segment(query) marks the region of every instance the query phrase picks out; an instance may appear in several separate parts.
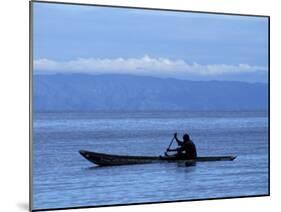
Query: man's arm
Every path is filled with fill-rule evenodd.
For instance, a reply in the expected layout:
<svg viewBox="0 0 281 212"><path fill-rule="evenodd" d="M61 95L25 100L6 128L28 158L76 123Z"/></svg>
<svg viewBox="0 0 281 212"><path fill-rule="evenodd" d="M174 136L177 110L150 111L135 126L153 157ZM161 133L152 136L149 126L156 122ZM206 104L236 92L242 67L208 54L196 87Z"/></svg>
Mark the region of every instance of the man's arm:
<svg viewBox="0 0 281 212"><path fill-rule="evenodd" d="M183 145L183 141L180 141L177 137L177 133L175 133L174 136L175 140L177 141L178 145L182 146Z"/></svg>
<svg viewBox="0 0 281 212"><path fill-rule="evenodd" d="M180 148L175 148L177 149L167 149L167 152L179 151Z"/></svg>

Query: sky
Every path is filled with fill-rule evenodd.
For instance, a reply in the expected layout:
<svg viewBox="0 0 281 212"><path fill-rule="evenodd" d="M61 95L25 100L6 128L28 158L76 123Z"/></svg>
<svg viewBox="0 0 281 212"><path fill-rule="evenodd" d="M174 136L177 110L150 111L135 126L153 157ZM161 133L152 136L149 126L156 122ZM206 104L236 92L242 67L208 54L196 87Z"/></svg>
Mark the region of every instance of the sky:
<svg viewBox="0 0 281 212"><path fill-rule="evenodd" d="M166 77L195 80L224 80L254 82L267 82L268 64L268 18L258 17L221 15L196 13L116 8L43 3L34 2L34 30L33 34L34 44L34 69L36 74L65 73L111 74L129 74L145 76Z"/></svg>

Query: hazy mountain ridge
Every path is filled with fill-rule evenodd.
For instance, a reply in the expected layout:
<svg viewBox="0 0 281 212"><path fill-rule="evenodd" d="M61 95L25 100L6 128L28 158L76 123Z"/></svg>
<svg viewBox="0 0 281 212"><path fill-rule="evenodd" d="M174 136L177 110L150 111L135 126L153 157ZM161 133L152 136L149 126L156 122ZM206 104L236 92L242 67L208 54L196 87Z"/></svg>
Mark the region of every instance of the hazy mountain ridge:
<svg viewBox="0 0 281 212"><path fill-rule="evenodd" d="M268 106L268 85L264 83L253 83L222 81L193 81L140 76L126 75L98 75L76 74L58 74L54 75L34 75L33 82L33 105L35 111L80 111L111 110L266 110Z"/></svg>

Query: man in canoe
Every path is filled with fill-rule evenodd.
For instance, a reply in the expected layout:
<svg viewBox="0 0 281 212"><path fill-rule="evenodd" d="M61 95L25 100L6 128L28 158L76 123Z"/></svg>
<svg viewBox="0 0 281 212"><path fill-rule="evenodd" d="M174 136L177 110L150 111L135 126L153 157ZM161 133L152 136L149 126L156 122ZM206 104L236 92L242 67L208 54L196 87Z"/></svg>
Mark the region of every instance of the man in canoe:
<svg viewBox="0 0 281 212"><path fill-rule="evenodd" d="M183 137L183 141L180 141L177 137L177 132L176 134L175 132L174 137L177 142L179 147L175 149L167 149L167 152L171 152L173 151L178 152L173 156L177 158L188 159L195 159L197 156L196 146L195 145L190 138L191 137L187 134L184 134Z"/></svg>

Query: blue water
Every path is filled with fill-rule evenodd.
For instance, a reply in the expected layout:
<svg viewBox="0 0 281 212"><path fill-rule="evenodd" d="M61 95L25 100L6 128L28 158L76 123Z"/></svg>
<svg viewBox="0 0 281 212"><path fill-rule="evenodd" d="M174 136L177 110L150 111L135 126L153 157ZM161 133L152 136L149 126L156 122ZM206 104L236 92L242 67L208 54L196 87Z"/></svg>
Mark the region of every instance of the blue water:
<svg viewBox="0 0 281 212"><path fill-rule="evenodd" d="M53 208L118 204L163 201L198 199L268 194L268 121L266 112L134 112L128 113L122 112L100 112L98 113L34 113L33 170L33 209ZM236 155L237 159L233 161L199 163L194 167L186 167L181 163L158 164L150 164L112 167L97 167L84 159L77 153L81 149L107 153L155 156L162 155L169 143L174 132L182 133L188 132L196 145L199 156L226 155Z"/></svg>

